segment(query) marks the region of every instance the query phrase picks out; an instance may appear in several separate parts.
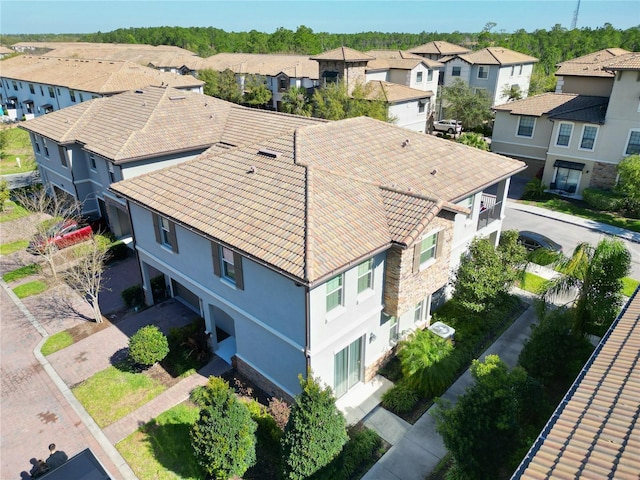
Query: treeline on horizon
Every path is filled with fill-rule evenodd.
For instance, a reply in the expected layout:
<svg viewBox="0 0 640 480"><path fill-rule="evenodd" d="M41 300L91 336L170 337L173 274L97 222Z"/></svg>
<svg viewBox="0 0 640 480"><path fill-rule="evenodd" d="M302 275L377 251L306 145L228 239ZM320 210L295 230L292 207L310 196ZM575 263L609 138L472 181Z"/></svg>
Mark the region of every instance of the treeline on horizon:
<svg viewBox="0 0 640 480"><path fill-rule="evenodd" d="M623 48L630 51L640 51L640 25L625 30L615 29L609 22L598 28L567 29L558 24L550 30L537 30L530 32L521 29L511 33L493 30L495 23L488 23L481 33L448 33L424 32L416 34L400 33L367 32L348 34L317 32L303 25L294 31L281 27L271 34L254 30L247 32L229 32L213 27L168 27L125 28L103 33L81 34L44 34L0 35L0 44L9 45L24 41L80 41L84 42L164 45L173 45L193 52L204 58L222 52L265 53L280 53L312 55L343 46L362 51L381 49L408 49L431 41L440 40L464 46L473 50L492 46L503 47L533 56L540 60L537 69L545 75L553 74L557 63L606 48Z"/></svg>

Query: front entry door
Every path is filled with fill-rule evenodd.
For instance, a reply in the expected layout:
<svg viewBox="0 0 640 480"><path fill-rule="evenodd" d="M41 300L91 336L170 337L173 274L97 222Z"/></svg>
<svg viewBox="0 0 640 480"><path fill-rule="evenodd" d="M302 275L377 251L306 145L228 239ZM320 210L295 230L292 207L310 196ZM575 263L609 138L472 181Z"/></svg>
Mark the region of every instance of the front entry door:
<svg viewBox="0 0 640 480"><path fill-rule="evenodd" d="M346 393L351 388L362 380L362 353L363 337L360 337L335 355L334 362L334 388L336 397L340 397Z"/></svg>

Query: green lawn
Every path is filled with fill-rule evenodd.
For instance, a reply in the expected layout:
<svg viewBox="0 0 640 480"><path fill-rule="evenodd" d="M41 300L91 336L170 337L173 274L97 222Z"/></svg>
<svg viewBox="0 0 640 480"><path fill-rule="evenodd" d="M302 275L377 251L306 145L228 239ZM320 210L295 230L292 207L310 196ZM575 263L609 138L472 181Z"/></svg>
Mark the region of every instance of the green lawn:
<svg viewBox="0 0 640 480"><path fill-rule="evenodd" d="M74 343L72 335L66 331L62 331L53 335L48 338L44 344L41 349L41 353L46 356L65 348L73 344Z"/></svg>
<svg viewBox="0 0 640 480"><path fill-rule="evenodd" d="M36 168L36 164L28 132L16 127L12 128L2 128L2 135L6 136L6 144L3 150L3 155L0 161L0 175L32 171ZM16 158L20 158L20 165L19 167Z"/></svg>
<svg viewBox="0 0 640 480"><path fill-rule="evenodd" d="M4 205L4 210L0 214L0 223L13 220L27 216L30 214L26 209L12 201L6 201Z"/></svg>
<svg viewBox="0 0 640 480"><path fill-rule="evenodd" d="M528 291L535 294L539 294L541 292L544 285L547 281L546 279L537 275L533 274L529 272L525 272L523 281L519 282L519 287L524 290Z"/></svg>
<svg viewBox="0 0 640 480"><path fill-rule="evenodd" d="M199 408L184 404L180 404L166 411L131 435L117 444L116 447L131 467L140 480L168 480L181 479L198 480L206 477L194 458L189 437L189 431L199 416Z"/></svg>
<svg viewBox="0 0 640 480"><path fill-rule="evenodd" d="M624 279L623 277L623 294L628 297L630 297L634 292L640 283L640 282L636 280L629 277L625 277Z"/></svg>
<svg viewBox="0 0 640 480"><path fill-rule="evenodd" d="M48 288L48 284L43 281L38 280L30 282L18 286L12 289L18 298L24 298L44 292Z"/></svg>
<svg viewBox="0 0 640 480"><path fill-rule="evenodd" d="M18 251L26 249L29 243L29 240L20 240L10 243L0 244L0 255L8 255Z"/></svg>
<svg viewBox="0 0 640 480"><path fill-rule="evenodd" d="M164 391L166 387L141 373L135 373L125 370L126 366L119 365L120 369L113 366L97 373L73 389L73 393L102 429L140 407Z"/></svg>
<svg viewBox="0 0 640 480"><path fill-rule="evenodd" d="M16 281L26 277L40 273L42 271L42 267L38 264L30 264L6 273L2 277L4 281L8 282Z"/></svg>
<svg viewBox="0 0 640 480"><path fill-rule="evenodd" d="M612 212L606 212L596 211L582 206L574 202L559 198L555 196L549 196L548 198L540 200L520 200L523 203L534 205L551 210L565 213L577 216L591 220L615 226L636 232L640 232L640 219L633 219L620 216Z"/></svg>

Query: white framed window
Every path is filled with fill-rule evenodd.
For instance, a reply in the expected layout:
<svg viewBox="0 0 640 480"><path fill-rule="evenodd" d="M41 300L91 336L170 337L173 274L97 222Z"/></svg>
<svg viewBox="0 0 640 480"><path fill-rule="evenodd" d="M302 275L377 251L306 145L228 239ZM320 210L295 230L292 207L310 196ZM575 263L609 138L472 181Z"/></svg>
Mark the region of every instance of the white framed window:
<svg viewBox="0 0 640 480"><path fill-rule="evenodd" d="M421 241L414 246L413 268L413 272L417 272L428 266L435 261L437 254L438 243L440 232L436 231L428 234L423 237Z"/></svg>
<svg viewBox="0 0 640 480"><path fill-rule="evenodd" d="M579 149L586 150L593 150L595 145L598 129L599 128L595 126L586 125L583 127L580 145Z"/></svg>
<svg viewBox="0 0 640 480"><path fill-rule="evenodd" d="M488 79L489 67L484 65L480 65L478 68L478 79Z"/></svg>
<svg viewBox="0 0 640 480"><path fill-rule="evenodd" d="M224 280L226 284L234 286L238 290L244 290L243 258L238 252L235 252L229 248L215 242L211 242L214 275Z"/></svg>
<svg viewBox="0 0 640 480"><path fill-rule="evenodd" d="M398 341L399 337L399 325L398 321L396 317L391 317L389 321L389 342L390 344L394 344Z"/></svg>
<svg viewBox="0 0 640 480"><path fill-rule="evenodd" d="M461 67L459 66L453 66L452 69L452 76L456 77L460 77L461 75Z"/></svg>
<svg viewBox="0 0 640 480"><path fill-rule="evenodd" d="M559 124L558 133L556 140L556 146L568 147L569 145L573 127L573 124L563 122Z"/></svg>
<svg viewBox="0 0 640 480"><path fill-rule="evenodd" d="M427 72L427 81L430 82L433 80L433 70L429 69Z"/></svg>
<svg viewBox="0 0 640 480"><path fill-rule="evenodd" d="M416 74L416 83L422 83L423 79L423 73L422 71L418 71Z"/></svg>
<svg viewBox="0 0 640 480"><path fill-rule="evenodd" d="M418 104L418 113L424 113L425 111L425 103L421 101L419 101Z"/></svg>
<svg viewBox="0 0 640 480"><path fill-rule="evenodd" d="M523 137L527 137L531 138L533 135L535 124L535 117L531 116L520 116L518 125L517 136Z"/></svg>
<svg viewBox="0 0 640 480"><path fill-rule="evenodd" d="M222 268L221 272L223 278L232 282L235 283L236 279L236 272L234 259L234 255L233 251L225 247L221 247L221 263Z"/></svg>
<svg viewBox="0 0 640 480"><path fill-rule="evenodd" d="M170 223L168 219L164 217L161 217L160 226L161 240L163 245L172 248L171 239L171 232Z"/></svg>
<svg viewBox="0 0 640 480"><path fill-rule="evenodd" d="M630 130L629 137L626 144L625 155L631 155L640 153L640 130Z"/></svg>
<svg viewBox="0 0 640 480"><path fill-rule="evenodd" d="M372 289L373 285L373 259L369 259L364 262L358 265L357 269L358 277L358 286L357 290L358 294L368 290Z"/></svg>
<svg viewBox="0 0 640 480"><path fill-rule="evenodd" d="M178 246L175 228L175 224L167 218L152 212L152 217L156 242L161 245L169 249L175 253L178 253Z"/></svg>
<svg viewBox="0 0 640 480"><path fill-rule="evenodd" d="M68 168L67 156L67 149L64 147L59 147L59 152L61 164L63 167Z"/></svg>
<svg viewBox="0 0 640 480"><path fill-rule="evenodd" d="M343 305L344 297L344 281L343 274L339 274L331 279L326 283L326 311L328 312L338 307Z"/></svg>
<svg viewBox="0 0 640 480"><path fill-rule="evenodd" d="M414 322L418 322L422 321L423 317L424 304L422 300L415 305L414 310Z"/></svg>

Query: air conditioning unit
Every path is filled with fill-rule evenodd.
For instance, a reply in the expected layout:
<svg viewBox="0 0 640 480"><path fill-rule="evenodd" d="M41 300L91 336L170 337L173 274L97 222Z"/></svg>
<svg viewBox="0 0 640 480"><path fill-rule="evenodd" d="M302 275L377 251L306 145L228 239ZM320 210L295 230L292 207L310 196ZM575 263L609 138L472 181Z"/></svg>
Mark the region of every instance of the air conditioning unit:
<svg viewBox="0 0 640 480"><path fill-rule="evenodd" d="M442 338L454 340L453 339L455 333L455 329L443 323L438 321L429 326L428 330Z"/></svg>

